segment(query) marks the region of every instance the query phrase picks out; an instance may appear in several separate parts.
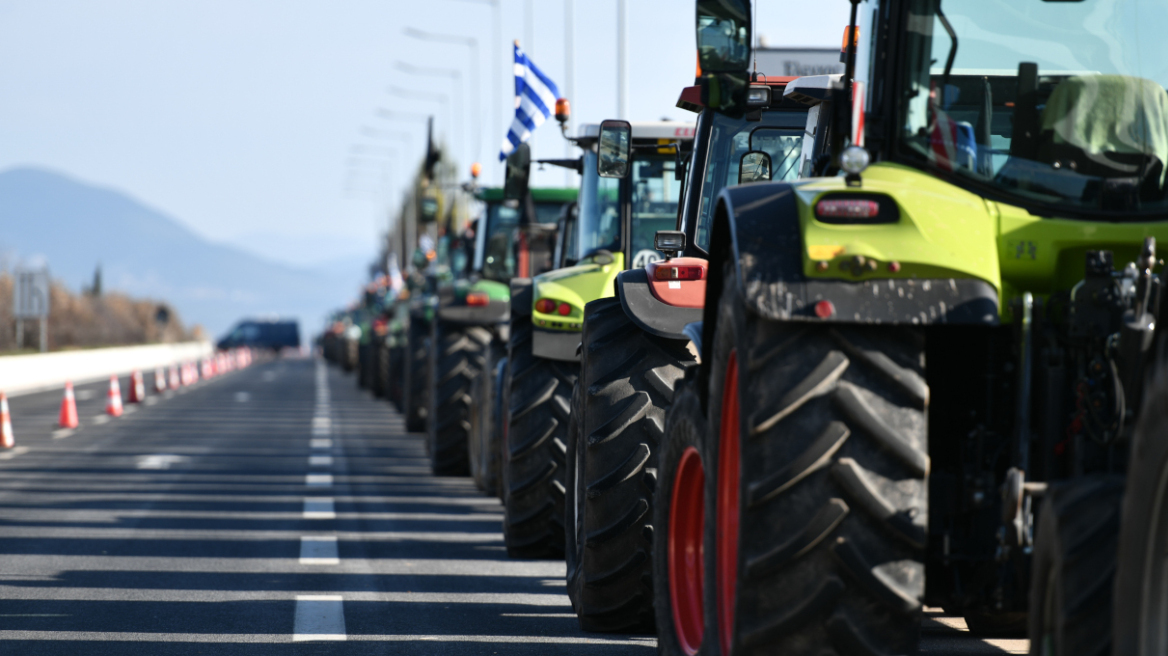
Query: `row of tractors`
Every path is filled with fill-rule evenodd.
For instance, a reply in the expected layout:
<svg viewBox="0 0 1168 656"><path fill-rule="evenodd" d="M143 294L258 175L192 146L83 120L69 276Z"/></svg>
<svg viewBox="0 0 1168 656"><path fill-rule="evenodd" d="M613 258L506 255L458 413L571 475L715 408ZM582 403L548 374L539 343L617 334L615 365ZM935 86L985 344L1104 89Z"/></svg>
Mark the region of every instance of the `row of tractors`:
<svg viewBox="0 0 1168 656"><path fill-rule="evenodd" d="M578 189L529 189L530 153L521 147L509 160L504 188L457 187L472 219L457 231L453 217L411 256L408 275L389 276L325 335L325 353L399 408L410 431L423 432L435 475L471 475L480 489L503 500L506 550L516 558L566 558L568 594L583 630L656 633L663 654L913 654L926 606L963 618L980 635L1030 635L1033 654L1168 654L1168 358L1157 323L1165 292L1155 239L1168 237L1168 76L1135 25L1168 19L1168 9L1143 0L1115 0L1101 25L1096 0L852 0L842 53L843 75L785 78L751 72L752 10L749 0L696 0L699 76L677 101L696 121L584 125L572 140L579 157L541 162L578 171ZM408 203L423 213L433 181Z"/></svg>

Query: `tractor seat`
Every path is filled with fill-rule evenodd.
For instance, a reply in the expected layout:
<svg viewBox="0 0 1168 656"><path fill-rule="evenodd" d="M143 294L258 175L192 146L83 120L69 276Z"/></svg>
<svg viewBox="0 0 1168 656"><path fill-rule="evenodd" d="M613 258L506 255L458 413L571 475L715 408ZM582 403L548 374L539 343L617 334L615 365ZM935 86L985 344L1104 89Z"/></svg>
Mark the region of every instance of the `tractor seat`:
<svg viewBox="0 0 1168 656"><path fill-rule="evenodd" d="M1067 78L1054 89L1042 114L1042 127L1037 160L1058 169L1066 168L1085 176L1108 179L1126 186L1138 188L1140 197L1162 197L1165 177L1165 164L1168 160L1168 92L1151 80L1122 75L1086 75Z"/></svg>

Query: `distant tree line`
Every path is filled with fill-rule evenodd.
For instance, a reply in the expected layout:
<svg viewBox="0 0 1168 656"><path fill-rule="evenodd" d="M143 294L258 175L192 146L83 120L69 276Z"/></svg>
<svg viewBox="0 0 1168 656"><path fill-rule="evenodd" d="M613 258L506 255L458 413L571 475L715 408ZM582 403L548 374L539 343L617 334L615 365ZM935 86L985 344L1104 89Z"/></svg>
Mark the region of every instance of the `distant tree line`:
<svg viewBox="0 0 1168 656"><path fill-rule="evenodd" d="M201 327L185 328L175 310L167 304L149 300L134 299L120 293L103 293L98 273L94 285L75 295L59 281L52 281L48 325L48 350L179 342L204 338ZM14 277L8 271L0 271L0 352L39 348L39 326L36 320L25 320L23 344L16 344L16 320L14 316Z"/></svg>

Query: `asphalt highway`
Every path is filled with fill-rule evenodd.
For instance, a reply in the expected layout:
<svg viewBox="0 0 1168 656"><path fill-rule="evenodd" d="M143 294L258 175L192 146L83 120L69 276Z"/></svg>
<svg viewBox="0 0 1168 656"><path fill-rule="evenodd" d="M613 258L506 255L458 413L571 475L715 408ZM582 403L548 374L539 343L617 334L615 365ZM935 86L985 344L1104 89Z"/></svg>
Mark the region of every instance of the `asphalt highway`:
<svg viewBox="0 0 1168 656"><path fill-rule="evenodd" d="M116 419L104 420L106 383L77 387L80 430L56 431L59 390L10 400L17 448L0 452L0 653L116 655L243 654L478 654L651 655L657 651L653 637L581 633L564 593L563 562L508 560L502 544L500 504L479 494L469 479L431 477L420 436L406 433L401 419L386 403L356 389L352 378L311 359L266 362L167 394ZM923 629L922 654L984 654L1027 653L1024 639L978 640L969 636L960 620L931 611Z"/></svg>

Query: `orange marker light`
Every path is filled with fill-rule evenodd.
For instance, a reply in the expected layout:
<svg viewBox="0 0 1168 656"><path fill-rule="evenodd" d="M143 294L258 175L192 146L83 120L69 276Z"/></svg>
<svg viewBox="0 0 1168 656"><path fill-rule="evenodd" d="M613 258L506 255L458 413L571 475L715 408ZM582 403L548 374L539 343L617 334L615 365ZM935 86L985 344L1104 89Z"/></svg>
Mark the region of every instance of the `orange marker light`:
<svg viewBox="0 0 1168 656"><path fill-rule="evenodd" d="M482 165L478 162L474 162L471 166L470 171L472 178L477 179L481 173Z"/></svg>
<svg viewBox="0 0 1168 656"><path fill-rule="evenodd" d="M565 98L558 98L555 103L555 117L558 122L563 123L567 122L570 117L570 102Z"/></svg>

